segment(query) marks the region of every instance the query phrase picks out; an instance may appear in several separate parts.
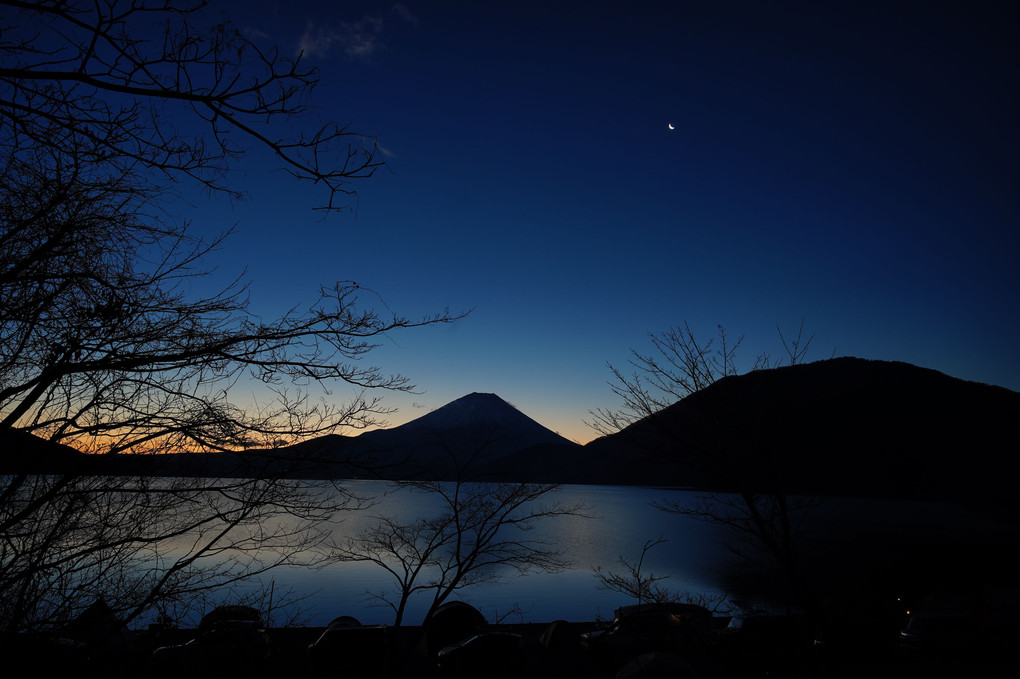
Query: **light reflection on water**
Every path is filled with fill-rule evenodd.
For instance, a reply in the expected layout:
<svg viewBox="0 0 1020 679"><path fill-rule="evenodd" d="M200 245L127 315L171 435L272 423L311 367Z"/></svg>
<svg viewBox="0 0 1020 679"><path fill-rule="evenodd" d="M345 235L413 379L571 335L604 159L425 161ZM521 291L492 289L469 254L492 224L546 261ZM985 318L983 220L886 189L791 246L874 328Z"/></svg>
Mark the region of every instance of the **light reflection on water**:
<svg viewBox="0 0 1020 679"><path fill-rule="evenodd" d="M542 499L567 504L584 503L586 516L564 516L541 522L529 537L544 541L568 556L572 567L559 573L533 573L521 578L513 571L499 584L485 583L462 590L454 596L477 606L492 620L518 605L523 616L513 615L508 621L540 622L561 619L579 621L611 616L615 607L632 602L620 594L600 590L592 569L596 567L619 570L618 558L637 561L645 541L663 536L669 541L648 552L644 562L643 572L671 576L665 584L671 589L710 594L723 594L715 567L728 554L714 527L696 521L671 516L653 508L650 503L664 499L678 500L691 493L647 488L595 486L564 486ZM370 605L364 593L392 588L391 580L380 567L364 563L340 563L318 570L285 569L273 572L276 586L292 586L297 593L316 593L306 604L311 614L310 625L323 625L338 615L353 615L366 624L393 623L392 610ZM405 489L394 493L389 483L357 480L349 487L360 495L378 497L379 504L367 511L349 512L335 528L338 534L352 534L373 524L376 516L386 513L408 521L438 508L435 498ZM424 595L412 599L405 619L410 625L420 621L428 604Z"/></svg>

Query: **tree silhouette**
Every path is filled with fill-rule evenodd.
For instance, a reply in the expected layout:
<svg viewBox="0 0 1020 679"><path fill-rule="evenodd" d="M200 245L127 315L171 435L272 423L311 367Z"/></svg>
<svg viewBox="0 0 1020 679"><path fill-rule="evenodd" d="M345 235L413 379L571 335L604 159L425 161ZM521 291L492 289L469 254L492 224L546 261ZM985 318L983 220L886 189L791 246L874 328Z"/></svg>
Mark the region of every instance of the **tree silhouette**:
<svg viewBox="0 0 1020 679"><path fill-rule="evenodd" d="M668 541L661 534L658 538L646 540L636 563L618 556L618 569L606 568L600 566L593 568L593 575L599 582L599 588L634 598L638 604L656 604L679 603L700 605L715 613L729 610L725 594L712 595L702 592L671 589L664 583L670 576L651 573L644 570L644 561L649 552L656 547Z"/></svg>
<svg viewBox="0 0 1020 679"><path fill-rule="evenodd" d="M253 45L228 23L206 15L201 5L146 1L89 3L0 1L0 421L0 434L15 429L95 454L271 450L316 434L371 424L386 410L371 390L410 390L408 379L361 362L388 332L455 320L447 311L412 319L362 308L362 297L375 294L348 280L321 287L306 304L268 321L250 312L246 287L241 279L212 295L197 297L190 292L208 253L223 246L228 234L205 241L172 213L176 187L190 183L237 198L244 190L229 181L232 164L254 152L268 152L293 176L324 188L322 209L341 211L353 180L370 176L379 163L371 140L334 123L308 126L315 72ZM46 477L12 474L0 478L0 629L15 630L56 624L104 592L116 609L132 617L167 600L260 573L275 564L314 558L323 536L314 525L351 506L351 497L286 480L303 461L295 457L271 478L232 480L97 478L75 473ZM254 404L237 404L232 389L240 382L265 385L269 396ZM355 389L349 402L338 404L328 396L337 383Z"/></svg>
<svg viewBox="0 0 1020 679"><path fill-rule="evenodd" d="M372 563L390 573L396 586L393 590L369 593L370 598L391 608L395 613L394 626L401 626L410 597L423 593L429 603L421 626L426 629L434 613L455 592L479 583L500 581L508 570L521 574L534 571L557 572L570 564L552 544L530 537L530 533L538 524L564 516L584 516L585 508L579 504L565 504L549 499L558 485L508 482L480 482L473 479L473 464L500 435L500 425L494 425L485 439L465 449L448 444L440 431L433 434L449 455L453 471L451 481L398 481L393 483L400 489L423 495L423 506L439 504L434 513L407 521L390 516L378 516L374 525L342 540L334 546L333 557L340 561Z"/></svg>
<svg viewBox="0 0 1020 679"><path fill-rule="evenodd" d="M723 424L712 430L727 432L723 440L714 435L707 438L687 426L679 426L662 412L683 398L700 393L720 380L738 374L736 354L744 336L730 342L723 327L718 325L718 337L702 342L686 323L651 337L655 352L646 354L632 349L631 375L609 365L614 379L610 387L623 401L622 408L590 411L589 425L602 433L628 436L627 426L643 420L650 435L640 442L652 457L679 459L717 487L726 488L727 492L704 492L693 503L663 502L656 506L668 512L727 527L735 539L730 549L749 560L760 561L762 556L780 569L796 602L813 613L817 604L802 573L800 552L804 520L819 506L816 498L789 495L768 446L760 444L764 433L750 430L731 413L726 399L717 389L698 401L704 421ZM802 363L814 336L805 338L802 321L796 336L789 339L776 326L787 357L779 362L762 353L754 359L752 371ZM642 585L640 573L632 568L630 574L602 574L603 584L611 585L654 586L654 581ZM734 447L753 448L737 451Z"/></svg>
<svg viewBox="0 0 1020 679"><path fill-rule="evenodd" d="M49 149L59 154L71 147L83 162L102 173L146 174L164 181L194 180L209 188L240 196L243 192L226 181L231 164L255 149L268 150L293 177L324 187L325 209L343 209L353 192L349 181L370 176L381 164L373 140L331 120L309 128L310 94L319 81L317 71L280 55L276 48L264 52L222 17L210 16L203 2L184 3L154 0L100 2L0 0L2 36L0 40L0 114L4 122L3 142L6 155L29 149Z"/></svg>

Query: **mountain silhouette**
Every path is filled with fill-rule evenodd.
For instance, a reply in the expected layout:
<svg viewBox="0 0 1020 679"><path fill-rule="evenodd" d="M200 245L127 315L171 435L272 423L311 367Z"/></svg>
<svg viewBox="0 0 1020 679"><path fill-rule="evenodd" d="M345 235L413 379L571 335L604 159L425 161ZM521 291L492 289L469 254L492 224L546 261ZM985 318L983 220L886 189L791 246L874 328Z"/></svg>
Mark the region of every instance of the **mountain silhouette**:
<svg viewBox="0 0 1020 679"><path fill-rule="evenodd" d="M17 473L36 474L64 474L77 473L87 465L87 456L75 449L65 445L42 439L31 434L14 428L1 428L0 433L0 463L2 463L2 473L9 474Z"/></svg>
<svg viewBox="0 0 1020 679"><path fill-rule="evenodd" d="M816 495L1005 502L1013 493L1012 461L1016 422L1020 420L1020 394L1004 388L966 381L905 363L848 358L841 358L727 377L618 432L579 446L543 426L494 394L472 393L398 427L370 431L354 437L329 435L272 451L144 456L87 456L12 430L3 439L10 451L0 463L6 472L61 473L71 466L83 473L214 476L286 475L310 478L457 479L672 486L722 491L784 492Z"/></svg>
<svg viewBox="0 0 1020 679"><path fill-rule="evenodd" d="M428 433L477 432L487 436L492 432L497 434L500 439L510 442L508 447L515 447L542 444L577 445L535 421L495 394L475 392L457 399L419 418L393 428L365 433L362 437L373 438L381 435L418 437Z"/></svg>
<svg viewBox="0 0 1020 679"><path fill-rule="evenodd" d="M666 484L707 488L838 495L952 499L1007 492L1013 482L1006 472L1020 414L1020 394L1004 388L967 381L905 363L846 357L728 377L617 433L591 442L583 448L591 464L643 469L639 476Z"/></svg>
<svg viewBox="0 0 1020 679"><path fill-rule="evenodd" d="M487 393L470 393L416 419L393 428L372 430L350 440L338 453L363 460L366 467L374 466L389 479L401 475L407 478L449 478L451 474L464 473L472 477L513 476L515 471L509 457L527 450L539 447L547 449L581 449L579 445L546 428L495 394Z"/></svg>

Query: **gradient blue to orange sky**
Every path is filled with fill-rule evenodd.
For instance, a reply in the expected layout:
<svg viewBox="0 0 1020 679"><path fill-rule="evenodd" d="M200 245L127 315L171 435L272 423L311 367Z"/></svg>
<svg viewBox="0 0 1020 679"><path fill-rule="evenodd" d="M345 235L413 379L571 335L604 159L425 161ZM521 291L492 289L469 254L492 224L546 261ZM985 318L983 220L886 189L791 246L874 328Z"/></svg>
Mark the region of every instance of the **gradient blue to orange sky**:
<svg viewBox="0 0 1020 679"><path fill-rule="evenodd" d="M802 320L815 337L810 358L846 355L905 361L960 377L1020 389L1018 134L1020 53L1007 3L875 2L361 2L214 0L211 7L229 17L260 47L276 46L322 70L315 101L322 113L376 139L388 166L357 185L356 212L325 219L310 209L321 196L252 160L235 174L249 201L195 200L194 226L212 233L235 224L238 231L213 261L226 279L247 268L254 311L267 316L313 302L320 284L348 278L379 293L364 302L413 316L443 309L474 311L457 324L395 334L369 360L410 378L423 393L388 397L396 425L472 391L495 392L549 428L583 443L596 435L582 423L590 409L615 405L605 362L625 365L630 347L648 350L647 333L685 322L707 339L721 323L733 337L744 333L743 369L760 353L782 354L776 324L793 333Z"/></svg>

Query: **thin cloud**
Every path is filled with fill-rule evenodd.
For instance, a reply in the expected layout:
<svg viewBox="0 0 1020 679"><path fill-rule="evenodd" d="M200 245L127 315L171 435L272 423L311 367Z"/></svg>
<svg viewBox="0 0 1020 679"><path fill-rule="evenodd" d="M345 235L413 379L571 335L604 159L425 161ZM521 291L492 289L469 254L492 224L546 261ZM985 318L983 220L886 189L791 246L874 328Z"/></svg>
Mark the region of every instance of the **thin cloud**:
<svg viewBox="0 0 1020 679"><path fill-rule="evenodd" d="M324 25L309 21L299 40L298 53L308 57L326 57L333 49L340 48L347 57L363 59L370 57L376 50L378 42L378 35L384 25L381 17L367 16L354 23L342 22L335 26Z"/></svg>
<svg viewBox="0 0 1020 679"><path fill-rule="evenodd" d="M408 7L400 3L397 3L390 8L391 13L406 23L417 26L417 20Z"/></svg>
<svg viewBox="0 0 1020 679"><path fill-rule="evenodd" d="M298 42L297 54L312 57L324 58L337 49L341 50L347 57L355 59L367 59L372 57L379 47L379 38L385 23L381 15L367 15L355 22L342 22L332 25L309 20ZM401 4L396 4L390 7L390 14L400 22L417 26L417 20L407 7Z"/></svg>

